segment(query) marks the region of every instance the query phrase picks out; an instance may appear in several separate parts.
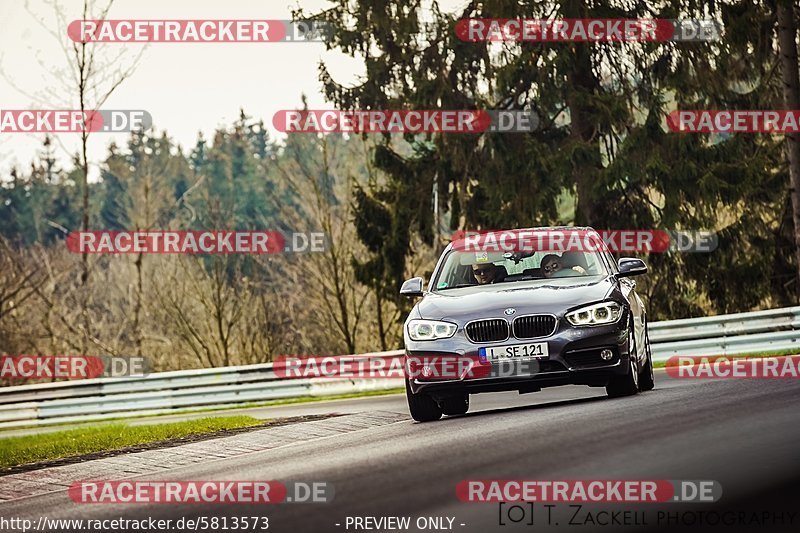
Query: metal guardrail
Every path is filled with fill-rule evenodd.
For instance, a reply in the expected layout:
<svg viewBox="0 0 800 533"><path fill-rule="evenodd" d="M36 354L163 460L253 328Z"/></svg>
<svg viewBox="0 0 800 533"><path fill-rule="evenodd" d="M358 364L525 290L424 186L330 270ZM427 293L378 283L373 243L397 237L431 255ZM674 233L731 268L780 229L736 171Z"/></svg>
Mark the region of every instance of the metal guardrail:
<svg viewBox="0 0 800 533"><path fill-rule="evenodd" d="M289 379L276 376L271 363L252 365L155 373L144 377L104 378L17 386L0 388L0 428L98 420L121 417L162 414L185 410L240 406L250 403L308 396L321 396L402 387L402 379ZM800 307L650 323L650 335L654 361L664 361L676 355L730 355L781 350L800 350ZM403 350L360 355L366 357L396 358L403 356Z"/></svg>
<svg viewBox="0 0 800 533"><path fill-rule="evenodd" d="M656 322L650 324L650 337L654 360L664 361L673 356L682 355L736 355L752 353L800 349L800 306L762 311Z"/></svg>
<svg viewBox="0 0 800 533"><path fill-rule="evenodd" d="M201 369L155 373L141 377L102 378L16 386L0 388L0 428L88 421L122 417L175 413L179 411L238 406L265 401L305 397L316 397L393 388L404 385L401 379L289 379L275 375L272 363L252 365ZM360 355L364 357L398 358L404 355L402 349L394 351Z"/></svg>

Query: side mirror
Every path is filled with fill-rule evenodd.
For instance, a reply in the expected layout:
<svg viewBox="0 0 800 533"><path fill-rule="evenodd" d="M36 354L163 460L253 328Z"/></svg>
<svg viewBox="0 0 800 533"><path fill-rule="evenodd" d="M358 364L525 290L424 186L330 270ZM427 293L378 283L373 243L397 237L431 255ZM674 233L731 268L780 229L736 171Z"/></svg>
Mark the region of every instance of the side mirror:
<svg viewBox="0 0 800 533"><path fill-rule="evenodd" d="M411 297L419 297L423 296L423 277L415 277L405 281L401 287L400 291L400 295Z"/></svg>
<svg viewBox="0 0 800 533"><path fill-rule="evenodd" d="M618 266L619 270L618 277L628 277L635 276L647 273L648 269L645 263L641 259L635 258L627 258L623 257L618 260Z"/></svg>

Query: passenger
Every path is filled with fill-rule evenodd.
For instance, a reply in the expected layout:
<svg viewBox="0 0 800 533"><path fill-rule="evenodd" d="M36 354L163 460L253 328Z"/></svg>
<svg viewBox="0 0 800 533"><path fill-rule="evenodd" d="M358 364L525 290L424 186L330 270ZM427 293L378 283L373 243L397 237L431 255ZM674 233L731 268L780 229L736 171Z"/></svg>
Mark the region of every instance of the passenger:
<svg viewBox="0 0 800 533"><path fill-rule="evenodd" d="M479 284L489 284L502 282L505 277L504 273L505 269L497 266L492 263L480 264L472 265L472 271L475 278Z"/></svg>
<svg viewBox="0 0 800 533"><path fill-rule="evenodd" d="M549 254L542 259L541 263L543 275L547 278L552 278L558 272L564 269L563 259L555 254ZM582 275L586 275L587 271L580 266L574 266L570 269ZM559 277L564 277L566 276L560 275Z"/></svg>

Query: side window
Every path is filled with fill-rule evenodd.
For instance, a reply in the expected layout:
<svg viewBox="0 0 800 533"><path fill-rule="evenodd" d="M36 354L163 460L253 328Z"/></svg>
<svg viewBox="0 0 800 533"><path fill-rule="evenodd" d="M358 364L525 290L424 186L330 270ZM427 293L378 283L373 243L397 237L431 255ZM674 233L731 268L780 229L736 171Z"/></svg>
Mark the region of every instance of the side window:
<svg viewBox="0 0 800 533"><path fill-rule="evenodd" d="M539 269L541 266L541 260L550 252L541 252L537 251L532 255L524 259L525 269Z"/></svg>
<svg viewBox="0 0 800 533"><path fill-rule="evenodd" d="M525 259L524 264L525 262L525 269L532 269L540 267L541 259L546 255L540 252L536 252L530 257Z"/></svg>
<svg viewBox="0 0 800 533"><path fill-rule="evenodd" d="M614 273L618 272L616 262L605 244L598 235L594 241L598 248L597 252L593 254L586 254L595 257L598 263L604 263L606 272Z"/></svg>
<svg viewBox="0 0 800 533"><path fill-rule="evenodd" d="M600 267L601 260L600 258L600 254L590 253L585 253L584 256L586 262L587 268L587 273L590 275L594 275L599 273L604 269Z"/></svg>
<svg viewBox="0 0 800 533"><path fill-rule="evenodd" d="M508 275L512 275L521 273L524 269L524 262L516 264L512 261L505 261L501 264L506 268Z"/></svg>
<svg viewBox="0 0 800 533"><path fill-rule="evenodd" d="M505 261L504 264L509 275L523 273L525 270L537 267L540 260L540 255L537 251L534 255L524 258L521 262L516 264L512 261Z"/></svg>
<svg viewBox="0 0 800 533"><path fill-rule="evenodd" d="M437 279L432 278L429 283L429 290L434 290L453 285L458 275L458 266L453 264L456 256L453 252L450 252L443 261L442 267L437 274Z"/></svg>

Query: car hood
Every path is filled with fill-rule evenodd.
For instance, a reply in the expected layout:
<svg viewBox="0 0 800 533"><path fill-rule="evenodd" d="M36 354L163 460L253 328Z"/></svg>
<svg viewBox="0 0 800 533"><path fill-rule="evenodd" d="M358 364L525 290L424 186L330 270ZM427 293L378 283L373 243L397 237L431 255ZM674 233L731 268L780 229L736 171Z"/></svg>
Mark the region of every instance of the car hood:
<svg viewBox="0 0 800 533"><path fill-rule="evenodd" d="M559 314L573 307L602 300L608 297L614 289L616 284L614 278L608 277L593 276L589 278L566 278L505 283L494 285L464 287L428 293L417 305L417 310L421 318L436 320L448 318L455 319L462 317L468 320L492 317L502 317L504 310L510 307L514 308L517 316L532 313L546 313Z"/></svg>

